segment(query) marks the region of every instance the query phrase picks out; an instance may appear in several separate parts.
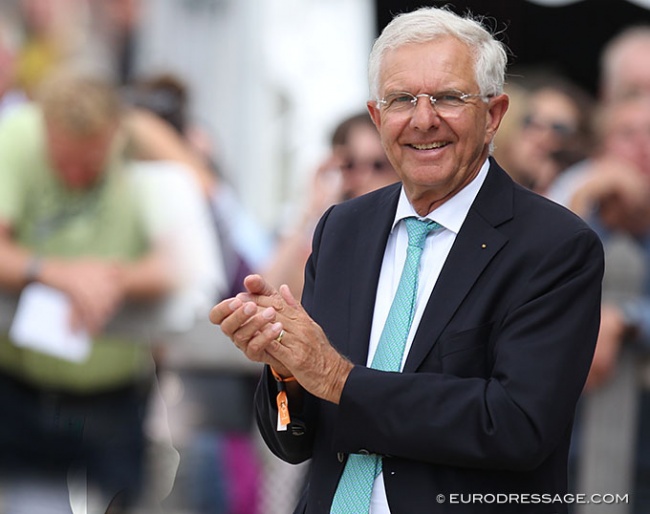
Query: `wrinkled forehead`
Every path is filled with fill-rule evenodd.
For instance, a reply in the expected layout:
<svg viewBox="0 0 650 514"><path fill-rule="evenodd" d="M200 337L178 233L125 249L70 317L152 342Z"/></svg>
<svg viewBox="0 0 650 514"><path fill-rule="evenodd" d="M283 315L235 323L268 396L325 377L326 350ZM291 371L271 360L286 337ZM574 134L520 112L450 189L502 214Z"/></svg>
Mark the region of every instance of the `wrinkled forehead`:
<svg viewBox="0 0 650 514"><path fill-rule="evenodd" d="M421 42L407 43L391 49L384 54L380 71L380 89L385 90L387 85L394 89L392 82L410 82L433 83L451 81L476 82L475 61L475 55L470 46L453 36L445 35Z"/></svg>

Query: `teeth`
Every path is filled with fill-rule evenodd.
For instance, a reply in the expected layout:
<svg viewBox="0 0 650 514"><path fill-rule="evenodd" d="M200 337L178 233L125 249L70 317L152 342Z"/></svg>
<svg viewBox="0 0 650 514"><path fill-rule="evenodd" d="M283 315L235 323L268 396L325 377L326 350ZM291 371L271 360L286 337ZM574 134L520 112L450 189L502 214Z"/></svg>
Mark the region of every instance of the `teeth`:
<svg viewBox="0 0 650 514"><path fill-rule="evenodd" d="M417 149L420 150L428 150L437 148L441 148L447 144L446 142L432 142L434 143L422 144L413 144L412 146Z"/></svg>

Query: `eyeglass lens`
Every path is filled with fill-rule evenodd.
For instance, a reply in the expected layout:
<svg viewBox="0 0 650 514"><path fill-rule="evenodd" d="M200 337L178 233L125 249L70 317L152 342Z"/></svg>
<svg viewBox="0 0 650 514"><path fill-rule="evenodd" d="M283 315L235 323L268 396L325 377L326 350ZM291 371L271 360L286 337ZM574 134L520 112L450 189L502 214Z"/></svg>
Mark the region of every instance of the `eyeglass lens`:
<svg viewBox="0 0 650 514"><path fill-rule="evenodd" d="M364 169L370 169L374 172L381 172L390 167L390 163L386 159L364 160L357 160L351 159L342 163L341 169L345 171L356 171Z"/></svg>

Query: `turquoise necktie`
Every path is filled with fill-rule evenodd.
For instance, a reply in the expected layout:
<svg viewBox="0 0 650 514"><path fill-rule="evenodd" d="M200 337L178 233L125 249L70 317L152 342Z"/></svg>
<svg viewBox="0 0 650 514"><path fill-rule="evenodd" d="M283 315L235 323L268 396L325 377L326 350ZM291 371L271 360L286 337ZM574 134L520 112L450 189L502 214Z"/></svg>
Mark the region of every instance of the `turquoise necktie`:
<svg viewBox="0 0 650 514"><path fill-rule="evenodd" d="M436 222L409 217L405 221L409 239L406 258L400 281L386 320L371 367L379 370L399 372L406 343L414 315L418 284L418 272L419 262L427 235L433 230L440 227ZM330 514L360 514L369 512L370 501L374 480L382 470L382 459L376 455L368 455L350 454L335 494Z"/></svg>

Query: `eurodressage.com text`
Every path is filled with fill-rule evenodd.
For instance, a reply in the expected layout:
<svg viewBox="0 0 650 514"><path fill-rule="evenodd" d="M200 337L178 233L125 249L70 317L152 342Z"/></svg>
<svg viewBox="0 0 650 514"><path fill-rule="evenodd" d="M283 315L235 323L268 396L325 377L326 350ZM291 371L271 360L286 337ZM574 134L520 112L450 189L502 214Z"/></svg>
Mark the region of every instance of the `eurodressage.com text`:
<svg viewBox="0 0 650 514"><path fill-rule="evenodd" d="M598 494L586 494L582 493L568 494L541 494L533 493L529 494L521 493L518 494L514 493L509 494L501 493L493 494L471 493L452 493L448 495L438 495L436 499L438 503L463 504L604 504L608 505L613 504L625 504L629 503L629 494L616 494L612 493Z"/></svg>

